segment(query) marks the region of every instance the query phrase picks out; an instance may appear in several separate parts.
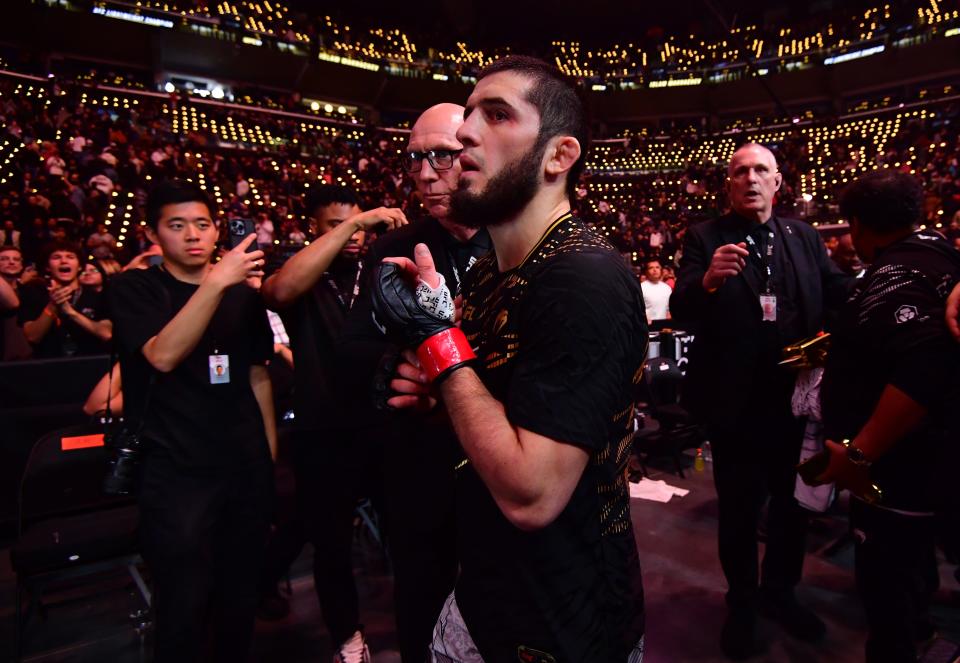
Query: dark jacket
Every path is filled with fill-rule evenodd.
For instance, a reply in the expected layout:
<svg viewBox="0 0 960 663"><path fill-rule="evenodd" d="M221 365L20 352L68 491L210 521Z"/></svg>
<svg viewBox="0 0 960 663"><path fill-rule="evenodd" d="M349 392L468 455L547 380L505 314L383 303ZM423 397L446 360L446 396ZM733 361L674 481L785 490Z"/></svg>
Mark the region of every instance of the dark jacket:
<svg viewBox="0 0 960 663"><path fill-rule="evenodd" d="M699 419L708 425L727 426L735 424L746 406L766 387L756 378L773 374L775 362L766 355L759 286L743 273L727 279L717 291L709 293L703 289L702 280L718 247L745 241L746 229L741 218L734 214L729 214L688 228L674 292L671 297L670 308L675 324L695 333L684 390L685 402ZM843 274L828 257L822 240L816 230L804 222L773 217L769 221L785 247L783 258L787 265L786 273L797 280L796 297L803 328L798 338L782 339L785 344L813 335L823 328L825 308L841 307L852 280Z"/></svg>

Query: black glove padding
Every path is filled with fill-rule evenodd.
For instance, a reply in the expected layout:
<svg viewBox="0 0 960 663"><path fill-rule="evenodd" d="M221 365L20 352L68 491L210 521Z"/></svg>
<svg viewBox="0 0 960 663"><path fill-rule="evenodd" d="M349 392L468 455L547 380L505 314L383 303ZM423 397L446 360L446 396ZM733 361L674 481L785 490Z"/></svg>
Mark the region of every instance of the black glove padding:
<svg viewBox="0 0 960 663"><path fill-rule="evenodd" d="M391 262L383 262L377 268L373 284L372 303L375 317L378 323L385 328L388 336L402 347L417 348L428 338L456 326L449 321L437 318L420 306L414 290L406 280L400 266Z"/></svg>

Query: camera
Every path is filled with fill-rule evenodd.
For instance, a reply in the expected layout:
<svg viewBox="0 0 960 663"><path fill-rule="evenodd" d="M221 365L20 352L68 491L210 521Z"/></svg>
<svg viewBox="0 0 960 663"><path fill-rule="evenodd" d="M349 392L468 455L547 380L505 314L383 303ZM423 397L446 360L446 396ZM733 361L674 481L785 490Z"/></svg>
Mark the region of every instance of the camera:
<svg viewBox="0 0 960 663"><path fill-rule="evenodd" d="M109 495L124 496L133 494L136 490L138 483L140 461L142 453L141 441L138 435L123 427L117 434L108 434L105 441L108 451L108 467L103 484L103 491Z"/></svg>

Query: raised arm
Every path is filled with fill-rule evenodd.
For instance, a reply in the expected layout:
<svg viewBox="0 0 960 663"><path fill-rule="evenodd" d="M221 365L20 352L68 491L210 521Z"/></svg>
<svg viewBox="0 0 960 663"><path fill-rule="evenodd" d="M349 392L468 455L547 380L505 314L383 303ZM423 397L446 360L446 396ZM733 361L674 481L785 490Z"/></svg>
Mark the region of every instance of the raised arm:
<svg viewBox="0 0 960 663"><path fill-rule="evenodd" d="M362 213L348 219L320 237L289 259L278 272L266 280L261 291L267 306L274 310L290 306L314 285L328 269L339 253L356 232L369 230L381 223L385 223L390 229L406 224L406 218L400 209L382 207Z"/></svg>

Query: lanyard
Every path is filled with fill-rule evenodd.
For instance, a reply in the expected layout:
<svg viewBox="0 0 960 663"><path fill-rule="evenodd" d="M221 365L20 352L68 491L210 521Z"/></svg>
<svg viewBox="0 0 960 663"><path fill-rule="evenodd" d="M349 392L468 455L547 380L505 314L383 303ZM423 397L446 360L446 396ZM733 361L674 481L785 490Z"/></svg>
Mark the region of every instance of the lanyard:
<svg viewBox="0 0 960 663"><path fill-rule="evenodd" d="M345 310L349 311L359 295L360 283L363 267L363 261L358 259L357 269L354 282L349 302L345 300L342 293L335 280L328 271L324 275L329 286Z"/></svg>
<svg viewBox="0 0 960 663"><path fill-rule="evenodd" d="M746 241L754 251L756 256L760 261L765 273L765 292L769 294L772 290L772 260L774 241L774 236L772 230L767 241L765 256L751 234L746 235Z"/></svg>

